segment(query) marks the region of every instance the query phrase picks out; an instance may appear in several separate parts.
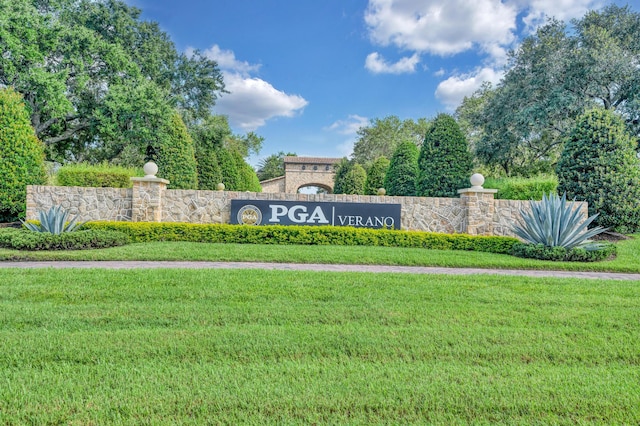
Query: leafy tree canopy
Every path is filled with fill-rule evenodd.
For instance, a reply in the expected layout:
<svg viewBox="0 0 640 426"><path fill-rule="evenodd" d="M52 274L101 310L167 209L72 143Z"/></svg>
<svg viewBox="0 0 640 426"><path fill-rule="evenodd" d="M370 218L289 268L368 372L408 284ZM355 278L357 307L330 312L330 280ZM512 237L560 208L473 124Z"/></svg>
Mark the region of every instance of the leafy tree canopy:
<svg viewBox="0 0 640 426"><path fill-rule="evenodd" d="M123 139L128 138L127 144L137 144L143 151L151 134L158 129L158 117L163 116L165 124L172 115L165 110L178 108L189 125L207 116L217 97L224 89L222 75L216 63L206 58L197 51L190 55L178 53L172 41L155 23L140 20L140 10L115 0L0 0L0 87L12 87L23 95L29 111L31 122L39 138L46 143L48 157L60 160L99 160L122 151ZM146 101L143 95L152 93L152 101ZM128 133L120 133L118 127L126 129Z"/></svg>
<svg viewBox="0 0 640 426"><path fill-rule="evenodd" d="M611 5L600 11L589 11L582 19L573 21L571 26L553 19L524 41L518 49L510 54L510 62L505 78L494 88L485 86L471 97L465 99L457 112L478 158L486 164L500 166L506 174L529 174L533 172L552 170L562 149L563 141L575 124L576 118L586 110L597 106L617 111L635 136L640 135L640 69L637 65L640 61L640 13L632 12L630 8Z"/></svg>
<svg viewBox="0 0 640 426"><path fill-rule="evenodd" d="M284 163L284 157L289 156L296 156L296 153L286 153L281 151L276 154L272 154L269 156L263 159L258 163L258 167L257 174L260 181L271 179L282 176L284 176L285 172Z"/></svg>
<svg viewBox="0 0 640 426"><path fill-rule="evenodd" d="M391 158L398 144L403 141L409 140L420 146L429 127L429 121L423 118L421 118L415 121L411 119L401 120L396 116L389 116L382 119L372 119L368 126L362 127L357 131L358 139L355 144L352 158L358 163L370 167L375 160L380 157Z"/></svg>

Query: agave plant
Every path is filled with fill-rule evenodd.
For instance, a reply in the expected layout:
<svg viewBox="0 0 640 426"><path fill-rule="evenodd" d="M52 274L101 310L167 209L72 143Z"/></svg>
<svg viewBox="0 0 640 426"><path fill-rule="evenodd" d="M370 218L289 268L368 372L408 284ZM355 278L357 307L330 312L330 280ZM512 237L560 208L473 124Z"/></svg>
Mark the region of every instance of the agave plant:
<svg viewBox="0 0 640 426"><path fill-rule="evenodd" d="M550 193L548 197L545 193L541 201L531 203L531 211L520 210L522 220L520 224L516 224L513 228L514 233L528 243L539 244L549 247L563 247L568 250L577 247L597 249L597 245L589 247L592 243L589 239L605 231L603 227L596 227L588 230L588 227L598 215L594 215L583 221L579 209L575 209L567 203L566 192L561 198L556 194Z"/></svg>
<svg viewBox="0 0 640 426"><path fill-rule="evenodd" d="M47 211L39 211L38 214L39 224L22 221L23 225L29 230L37 232L46 232L57 235L66 232L71 232L76 230L86 222L76 224L77 216L68 221L69 213L60 206L53 206Z"/></svg>

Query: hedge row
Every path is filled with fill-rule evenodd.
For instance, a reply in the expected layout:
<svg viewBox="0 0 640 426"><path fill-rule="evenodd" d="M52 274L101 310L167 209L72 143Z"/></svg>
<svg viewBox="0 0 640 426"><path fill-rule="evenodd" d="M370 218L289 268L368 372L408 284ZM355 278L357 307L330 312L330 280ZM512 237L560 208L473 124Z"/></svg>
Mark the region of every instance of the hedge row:
<svg viewBox="0 0 640 426"><path fill-rule="evenodd" d="M142 175L142 173L133 168L128 168L106 164L92 165L82 163L66 165L60 168L56 175L56 184L60 186L104 187L123 188L127 188L133 186L129 178Z"/></svg>
<svg viewBox="0 0 640 426"><path fill-rule="evenodd" d="M43 233L31 231L26 229L6 228L0 229L0 247L22 250L75 250L94 249L112 247L124 245L130 243L130 238L126 233L109 230L102 230L98 229L88 230L82 230L55 235L50 233Z"/></svg>
<svg viewBox="0 0 640 426"><path fill-rule="evenodd" d="M617 249L615 245L603 242L599 244L599 249L593 250L588 250L584 248L578 248L568 249L559 246L555 247L548 247L541 244L532 244L518 243L513 246L511 254L518 257L542 260L559 261L584 262L592 262L599 261L615 257L617 253Z"/></svg>
<svg viewBox="0 0 640 426"><path fill-rule="evenodd" d="M349 245L403 247L449 250L466 250L508 254L518 240L511 237L485 236L472 236L464 234L444 234L412 231L384 230L344 227L316 226L257 226L218 224L104 222L89 222L84 225L84 228L114 230L130 235L132 242L170 241L180 241L218 243L285 244L316 245Z"/></svg>
<svg viewBox="0 0 640 426"><path fill-rule="evenodd" d="M525 178L519 177L494 179L488 178L484 184L484 188L497 189L496 199L523 200L541 200L543 194L553 193L557 193L558 181L556 177L551 175L540 175L535 177Z"/></svg>

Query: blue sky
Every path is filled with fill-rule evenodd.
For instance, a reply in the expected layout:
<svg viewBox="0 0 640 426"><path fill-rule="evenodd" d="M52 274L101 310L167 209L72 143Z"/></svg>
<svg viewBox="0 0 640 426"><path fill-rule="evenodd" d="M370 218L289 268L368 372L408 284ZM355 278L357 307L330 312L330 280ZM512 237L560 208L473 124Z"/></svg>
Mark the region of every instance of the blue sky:
<svg viewBox="0 0 640 426"><path fill-rule="evenodd" d="M612 2L596 0L214 0L124 0L143 10L142 19L155 21L168 33L180 51L199 49L218 62L229 92L220 99L213 112L228 116L235 133L253 131L266 138L260 155L249 159L254 165L259 159L279 151L292 152L306 156L338 157L350 155L358 127L367 125L370 119L395 115L403 119L431 118L440 112L452 112L464 96L472 93L484 81L498 82L503 72L507 50L517 47L520 40L544 21L544 16L554 16L565 21L582 17L588 9L597 9ZM631 7L638 9L636 2L630 2Z"/></svg>

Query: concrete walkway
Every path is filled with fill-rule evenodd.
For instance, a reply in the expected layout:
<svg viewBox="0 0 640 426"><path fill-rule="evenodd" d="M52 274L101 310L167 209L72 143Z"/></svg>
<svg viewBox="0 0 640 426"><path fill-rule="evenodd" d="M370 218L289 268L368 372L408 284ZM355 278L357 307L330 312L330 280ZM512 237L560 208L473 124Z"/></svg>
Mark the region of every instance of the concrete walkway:
<svg viewBox="0 0 640 426"><path fill-rule="evenodd" d="M312 264L241 262L178 261L14 261L0 261L0 268L83 268L131 269L150 268L154 269L163 268L210 269L252 269L275 270L309 271L392 273L468 275L498 275L540 277L577 278L608 280L612 279L623 280L640 280L640 274L597 272L557 271L539 270L521 270L466 268L424 267L373 265Z"/></svg>

